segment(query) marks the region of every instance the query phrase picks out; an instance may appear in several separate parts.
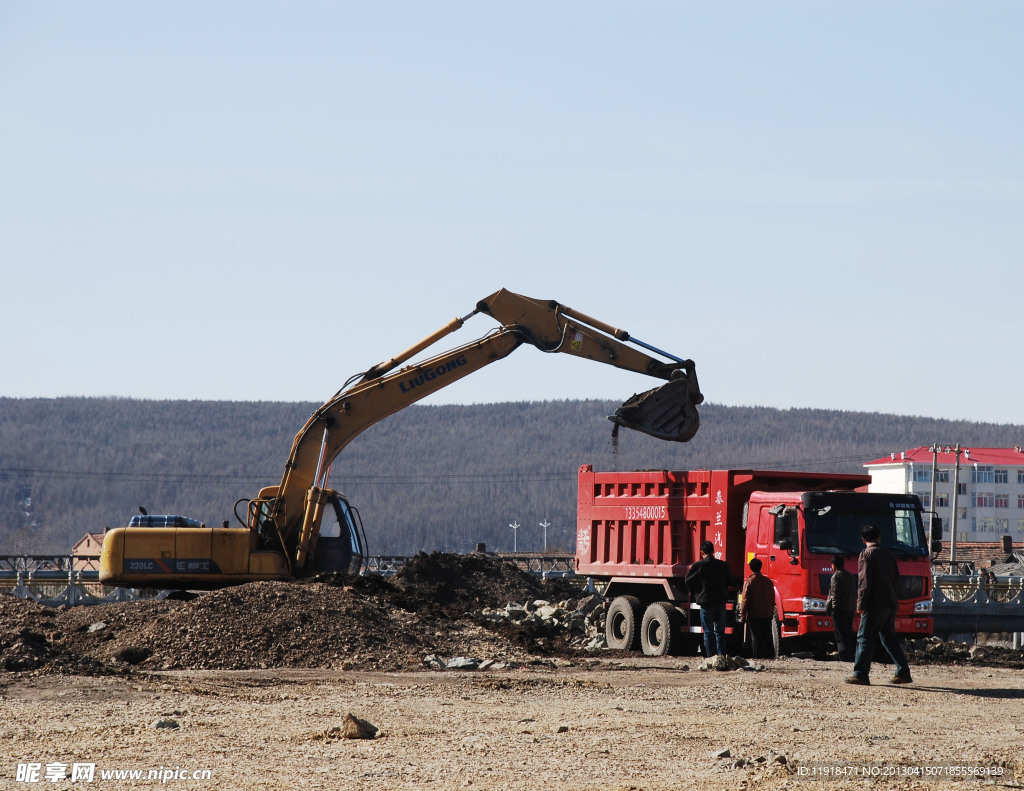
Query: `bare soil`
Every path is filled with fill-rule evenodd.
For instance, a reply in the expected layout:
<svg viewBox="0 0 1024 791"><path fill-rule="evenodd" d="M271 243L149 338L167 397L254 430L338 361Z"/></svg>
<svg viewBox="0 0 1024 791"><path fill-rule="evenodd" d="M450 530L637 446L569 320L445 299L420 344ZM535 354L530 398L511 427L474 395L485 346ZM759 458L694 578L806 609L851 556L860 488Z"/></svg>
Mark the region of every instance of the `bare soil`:
<svg viewBox="0 0 1024 791"><path fill-rule="evenodd" d="M55 787L41 778L38 785L18 781L18 768L38 763L40 774L94 764L95 779L72 787L110 788L325 789L678 789L810 788L815 780L830 787L951 788L985 783L1024 789L1024 657L1019 651L925 642L911 650L915 684L890 686L891 666L876 665L871 687L845 685L849 665L823 659L824 653L789 656L742 671L699 671L699 657L648 658L587 651L563 623L495 623L479 616L483 609L539 599L560 600L582 595L576 587L542 582L487 556L422 555L393 579L326 577L303 583L258 583L182 600L119 604L59 611L0 595L0 788ZM422 660L429 654L489 660L486 671L427 671ZM343 739L343 722L349 713L379 729L374 739ZM161 771L168 779L100 779L101 771ZM181 780L182 774L205 770L209 778Z"/></svg>
<svg viewBox="0 0 1024 791"><path fill-rule="evenodd" d="M983 780L909 775L942 766L954 772L996 771L999 786L1023 788L1024 680L1016 669L945 666L919 667L913 687L843 685L843 668L834 663L782 658L759 672L699 672L675 658L658 660L554 662L495 672L424 671L395 673L319 670L137 672L131 676L9 675L0 683L0 788L30 788L14 782L18 764L91 763L99 770L210 770L210 779L175 781L173 787L215 789L573 789L764 789L815 787L801 775L834 766L903 774L874 780L834 777L817 783L839 788L864 788L865 782L895 789L977 787ZM341 739L341 722L349 712L381 729L373 740ZM103 789L155 787L158 780L95 781ZM161 719L178 727L154 728Z"/></svg>

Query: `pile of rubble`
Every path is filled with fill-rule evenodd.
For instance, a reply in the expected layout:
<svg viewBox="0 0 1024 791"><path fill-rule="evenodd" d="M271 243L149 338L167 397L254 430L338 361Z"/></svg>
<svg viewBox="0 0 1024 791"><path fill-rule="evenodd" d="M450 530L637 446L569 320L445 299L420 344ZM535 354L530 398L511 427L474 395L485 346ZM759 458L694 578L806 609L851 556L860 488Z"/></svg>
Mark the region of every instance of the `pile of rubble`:
<svg viewBox="0 0 1024 791"><path fill-rule="evenodd" d="M538 641L558 634L568 645L590 652L606 648L604 632L604 598L596 593L553 603L544 599L529 601L522 605L512 602L501 608L484 608L473 615L491 625L497 631L514 631L527 635Z"/></svg>

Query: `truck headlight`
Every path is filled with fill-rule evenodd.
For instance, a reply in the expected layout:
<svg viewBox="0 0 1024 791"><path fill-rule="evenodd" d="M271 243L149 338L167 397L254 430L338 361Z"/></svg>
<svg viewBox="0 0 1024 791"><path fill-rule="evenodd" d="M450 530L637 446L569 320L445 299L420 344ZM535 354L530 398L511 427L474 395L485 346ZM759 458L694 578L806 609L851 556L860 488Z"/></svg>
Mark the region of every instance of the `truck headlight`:
<svg viewBox="0 0 1024 791"><path fill-rule="evenodd" d="M802 598L802 607L804 612L825 612L826 606L826 601L822 599L806 597Z"/></svg>
<svg viewBox="0 0 1024 791"><path fill-rule="evenodd" d="M915 613L931 613L933 610L933 604L931 600L927 600L925 601L920 601L915 603L914 610Z"/></svg>

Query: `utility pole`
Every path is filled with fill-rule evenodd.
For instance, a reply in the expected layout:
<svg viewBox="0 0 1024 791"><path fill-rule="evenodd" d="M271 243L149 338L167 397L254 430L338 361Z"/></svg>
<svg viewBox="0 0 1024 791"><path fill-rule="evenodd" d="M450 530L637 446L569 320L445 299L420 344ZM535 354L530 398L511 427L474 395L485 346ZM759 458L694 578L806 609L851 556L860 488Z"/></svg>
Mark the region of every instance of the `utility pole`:
<svg viewBox="0 0 1024 791"><path fill-rule="evenodd" d="M546 553L548 551L547 532L547 528L551 525L545 518L545 521L540 523L540 525L543 529L543 547L542 552Z"/></svg>
<svg viewBox="0 0 1024 791"><path fill-rule="evenodd" d="M514 533L514 542L513 553L517 552L517 531L520 526L517 521L508 525L513 529Z"/></svg>
<svg viewBox="0 0 1024 791"><path fill-rule="evenodd" d="M928 540L929 552L933 536L933 527L936 517L936 490L937 468L937 459L939 448L935 443L928 449L932 452L933 458L931 474L931 481L929 507L929 529ZM941 540L941 534L938 539Z"/></svg>
<svg viewBox="0 0 1024 791"><path fill-rule="evenodd" d="M958 442L952 452L955 454L955 461L953 483L953 490L951 528L950 567L950 574L955 573L958 506L959 475L960 467L960 455L963 452Z"/></svg>

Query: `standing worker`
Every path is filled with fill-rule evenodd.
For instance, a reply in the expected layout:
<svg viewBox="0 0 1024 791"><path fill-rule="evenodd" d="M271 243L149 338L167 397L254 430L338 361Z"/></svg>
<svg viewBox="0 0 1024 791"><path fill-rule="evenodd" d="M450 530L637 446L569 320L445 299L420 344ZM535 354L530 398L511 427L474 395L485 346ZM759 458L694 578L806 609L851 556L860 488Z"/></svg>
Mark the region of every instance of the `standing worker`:
<svg viewBox="0 0 1024 791"><path fill-rule="evenodd" d="M895 616L898 604L899 571L897 561L891 553L880 545L881 533L875 525L866 525L861 532L866 547L859 556L857 610L861 617L858 633L853 673L844 680L851 684L868 685L871 662L876 645L880 641L895 663L895 673L891 680L894 684L907 684L912 682L909 665L902 647L902 642L895 633Z"/></svg>
<svg viewBox="0 0 1024 791"><path fill-rule="evenodd" d="M700 546L702 557L690 567L685 577L685 583L700 608L700 617L706 659L714 655L726 656L725 623L727 590L733 583L733 578L727 563L714 556L714 544L706 539Z"/></svg>
<svg viewBox="0 0 1024 791"><path fill-rule="evenodd" d="M834 631L839 659L847 662L854 661L855 656L856 640L852 625L857 603L858 577L844 569L845 558L841 555L837 554L832 556L833 572L826 604L826 613L832 616Z"/></svg>
<svg viewBox="0 0 1024 791"><path fill-rule="evenodd" d="M772 659L776 656L772 628L772 617L775 606L775 591L773 581L762 574L762 561L755 557L750 560L748 565L752 573L744 582L741 597L740 620L749 626L753 658Z"/></svg>

